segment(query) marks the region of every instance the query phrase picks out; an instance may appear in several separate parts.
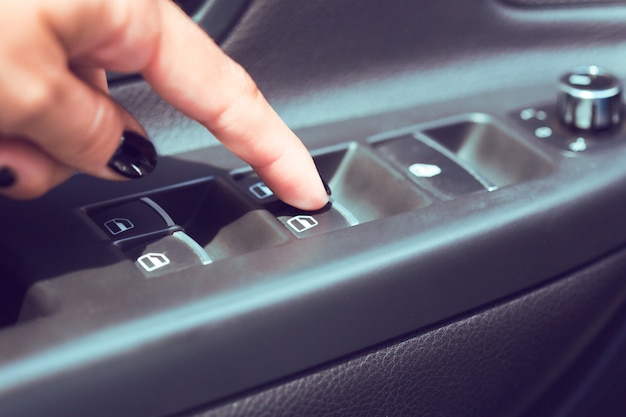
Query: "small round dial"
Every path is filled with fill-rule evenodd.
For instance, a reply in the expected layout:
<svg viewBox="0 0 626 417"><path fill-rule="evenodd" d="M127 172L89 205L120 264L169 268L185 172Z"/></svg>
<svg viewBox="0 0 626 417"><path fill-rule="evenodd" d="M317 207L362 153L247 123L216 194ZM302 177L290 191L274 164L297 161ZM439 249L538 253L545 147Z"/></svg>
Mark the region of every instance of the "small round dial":
<svg viewBox="0 0 626 417"><path fill-rule="evenodd" d="M559 117L562 123L570 129L595 132L617 127L622 121L622 84L618 78L597 66L577 67L562 76L559 81L559 90L557 104Z"/></svg>

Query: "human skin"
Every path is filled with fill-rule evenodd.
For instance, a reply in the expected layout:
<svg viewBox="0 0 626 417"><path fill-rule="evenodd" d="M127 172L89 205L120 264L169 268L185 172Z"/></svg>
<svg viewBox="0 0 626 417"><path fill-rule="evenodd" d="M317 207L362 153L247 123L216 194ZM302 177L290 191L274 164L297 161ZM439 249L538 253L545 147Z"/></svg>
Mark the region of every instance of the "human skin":
<svg viewBox="0 0 626 417"><path fill-rule="evenodd" d="M306 148L269 105L247 72L230 58L170 0L32 0L26 1L0 0L0 26L3 35L0 44L0 60L3 64L0 73L0 167L15 174L15 182L0 188L0 193L16 199L34 198L63 182L77 171L110 180L122 179L106 165L118 146L123 130L143 131L137 122L108 96L104 69L122 72L139 72L161 97L183 113L204 125L230 150L253 167L265 183L285 202L305 210L319 209L329 201L314 164Z"/></svg>

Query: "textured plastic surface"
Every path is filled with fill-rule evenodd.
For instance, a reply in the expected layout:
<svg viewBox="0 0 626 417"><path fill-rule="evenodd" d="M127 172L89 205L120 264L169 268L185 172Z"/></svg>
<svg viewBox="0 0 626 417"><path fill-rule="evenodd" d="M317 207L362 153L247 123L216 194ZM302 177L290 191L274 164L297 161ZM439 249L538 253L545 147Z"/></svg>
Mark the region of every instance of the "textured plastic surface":
<svg viewBox="0 0 626 417"><path fill-rule="evenodd" d="M436 329L408 337L389 346L382 346L339 363L331 363L314 372L298 375L276 385L206 410L186 413L179 417L291 416L312 417L334 416L341 417L370 415L377 416L515 416L531 405L561 370L567 368L588 342L595 337L606 323L607 317L614 315L626 300L626 287L623 282L623 271L626 266L626 253L622 251L597 264L529 293L457 321L443 324ZM622 415L621 410L608 411L607 415ZM511 386L530 388L511 390Z"/></svg>

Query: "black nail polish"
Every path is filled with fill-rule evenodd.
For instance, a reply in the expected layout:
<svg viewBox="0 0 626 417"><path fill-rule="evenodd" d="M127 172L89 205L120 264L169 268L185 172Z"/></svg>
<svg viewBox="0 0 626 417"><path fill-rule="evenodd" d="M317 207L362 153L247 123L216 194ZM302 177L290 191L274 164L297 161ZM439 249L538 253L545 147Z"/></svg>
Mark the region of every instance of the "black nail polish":
<svg viewBox="0 0 626 417"><path fill-rule="evenodd" d="M8 188L14 185L16 181L16 177L14 171L11 169L7 167L1 167L0 170L0 188Z"/></svg>
<svg viewBox="0 0 626 417"><path fill-rule="evenodd" d="M320 176L320 178L327 194L329 196L333 195L332 194L332 191L326 181Z"/></svg>
<svg viewBox="0 0 626 417"><path fill-rule="evenodd" d="M108 162L108 166L115 172L127 178L134 179L141 178L149 174L155 169L157 162L157 155L155 147L149 140L134 132L130 131L124 131L121 138L121 142L115 153Z"/></svg>

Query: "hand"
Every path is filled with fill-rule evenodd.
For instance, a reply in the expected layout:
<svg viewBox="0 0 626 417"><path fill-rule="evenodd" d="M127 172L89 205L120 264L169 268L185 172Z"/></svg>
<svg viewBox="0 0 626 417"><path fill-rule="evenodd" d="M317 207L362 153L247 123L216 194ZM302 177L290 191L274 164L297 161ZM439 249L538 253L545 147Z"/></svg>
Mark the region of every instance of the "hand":
<svg viewBox="0 0 626 417"><path fill-rule="evenodd" d="M108 97L104 69L123 72L139 72L158 94L186 115L202 123L229 149L253 167L266 184L284 201L302 209L318 209L327 203L328 198L313 162L305 147L271 108L245 70L229 58L209 37L169 0L63 0L31 0L26 2L0 0L0 26L5 34L0 42L0 59L4 68L0 72L0 193L15 198L30 198L38 196L67 179L76 170L106 179L122 178L107 164L119 146L123 131L143 132L134 120Z"/></svg>

